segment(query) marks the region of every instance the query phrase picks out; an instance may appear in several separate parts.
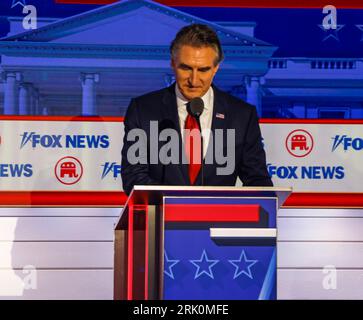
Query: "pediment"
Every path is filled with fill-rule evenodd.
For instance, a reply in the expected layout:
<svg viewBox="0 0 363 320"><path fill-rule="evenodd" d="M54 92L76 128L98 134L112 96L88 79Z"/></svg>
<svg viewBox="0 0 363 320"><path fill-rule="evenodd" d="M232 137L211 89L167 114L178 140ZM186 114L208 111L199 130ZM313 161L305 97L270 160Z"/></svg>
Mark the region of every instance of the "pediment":
<svg viewBox="0 0 363 320"><path fill-rule="evenodd" d="M6 41L24 41L39 42L85 44L124 45L168 45L180 28L191 23L200 23L207 24L216 30L223 45L238 46L273 46L258 39L240 33L169 7L147 0L127 0L105 6L71 17L54 22L34 30L15 35L2 39Z"/></svg>
<svg viewBox="0 0 363 320"><path fill-rule="evenodd" d="M146 7L140 7L132 11L85 26L81 29L63 36L50 40L51 42L60 43L96 44L113 45L168 45L175 35L178 30L186 24L179 20L165 15L159 12L154 12Z"/></svg>

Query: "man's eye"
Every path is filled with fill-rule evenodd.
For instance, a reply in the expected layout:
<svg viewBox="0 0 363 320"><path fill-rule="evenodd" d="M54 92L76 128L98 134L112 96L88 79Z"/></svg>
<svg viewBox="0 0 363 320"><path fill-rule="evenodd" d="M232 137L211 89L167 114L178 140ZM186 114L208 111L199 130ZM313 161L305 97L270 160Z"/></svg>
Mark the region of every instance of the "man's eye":
<svg viewBox="0 0 363 320"><path fill-rule="evenodd" d="M184 70L190 70L190 68L188 66L182 65L178 67L181 69Z"/></svg>

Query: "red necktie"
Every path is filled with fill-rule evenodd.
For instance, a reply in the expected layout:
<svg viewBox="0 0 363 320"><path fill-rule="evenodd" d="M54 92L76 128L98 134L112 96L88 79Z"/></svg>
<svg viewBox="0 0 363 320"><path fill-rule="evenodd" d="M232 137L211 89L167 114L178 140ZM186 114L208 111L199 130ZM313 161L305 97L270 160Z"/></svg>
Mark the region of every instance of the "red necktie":
<svg viewBox="0 0 363 320"><path fill-rule="evenodd" d="M185 139L186 155L188 160L189 166L189 175L190 181L193 186L200 170L201 166L201 134L199 128L198 122L197 122L196 118L188 114L185 123Z"/></svg>

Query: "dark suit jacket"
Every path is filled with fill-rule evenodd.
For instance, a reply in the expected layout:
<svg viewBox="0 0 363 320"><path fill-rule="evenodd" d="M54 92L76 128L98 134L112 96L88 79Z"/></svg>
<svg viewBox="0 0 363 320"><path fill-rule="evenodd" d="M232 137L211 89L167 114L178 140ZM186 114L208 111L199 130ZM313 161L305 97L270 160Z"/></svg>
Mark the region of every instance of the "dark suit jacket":
<svg viewBox="0 0 363 320"><path fill-rule="evenodd" d="M175 84L167 88L132 99L127 111L124 122L125 128L125 134L122 152L122 166L121 171L124 191L129 195L134 185L190 185L188 173L188 165L182 163L182 157L185 156L180 130L175 91ZM257 115L255 107L244 102L224 92L213 86L214 94L214 105L212 123L212 133L217 129L235 129L235 171L229 175L217 175L217 167L222 168L226 165L210 164L205 164L203 173L204 185L209 186L234 186L238 175L245 186L273 186L266 168L266 162ZM159 121L159 130L166 129L175 129L178 133L180 155L178 164L162 165L160 162L156 164L150 164L150 121ZM135 128L139 128L146 131L148 152L148 164L130 164L127 158L128 149L136 142L126 140L128 133ZM197 178L195 185L202 185L201 171ZM226 151L226 134L224 134L223 143L223 150ZM212 139L209 140L208 153L210 149ZM159 143L159 151L163 144Z"/></svg>

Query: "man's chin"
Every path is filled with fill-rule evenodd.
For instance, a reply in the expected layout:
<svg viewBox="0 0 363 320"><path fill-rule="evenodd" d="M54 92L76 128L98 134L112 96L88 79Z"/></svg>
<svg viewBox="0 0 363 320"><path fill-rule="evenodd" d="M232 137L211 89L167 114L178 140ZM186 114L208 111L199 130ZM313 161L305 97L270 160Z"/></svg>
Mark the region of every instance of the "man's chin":
<svg viewBox="0 0 363 320"><path fill-rule="evenodd" d="M199 97L203 96L203 95L200 90L195 90L189 89L186 91L182 92L183 96L189 100Z"/></svg>

